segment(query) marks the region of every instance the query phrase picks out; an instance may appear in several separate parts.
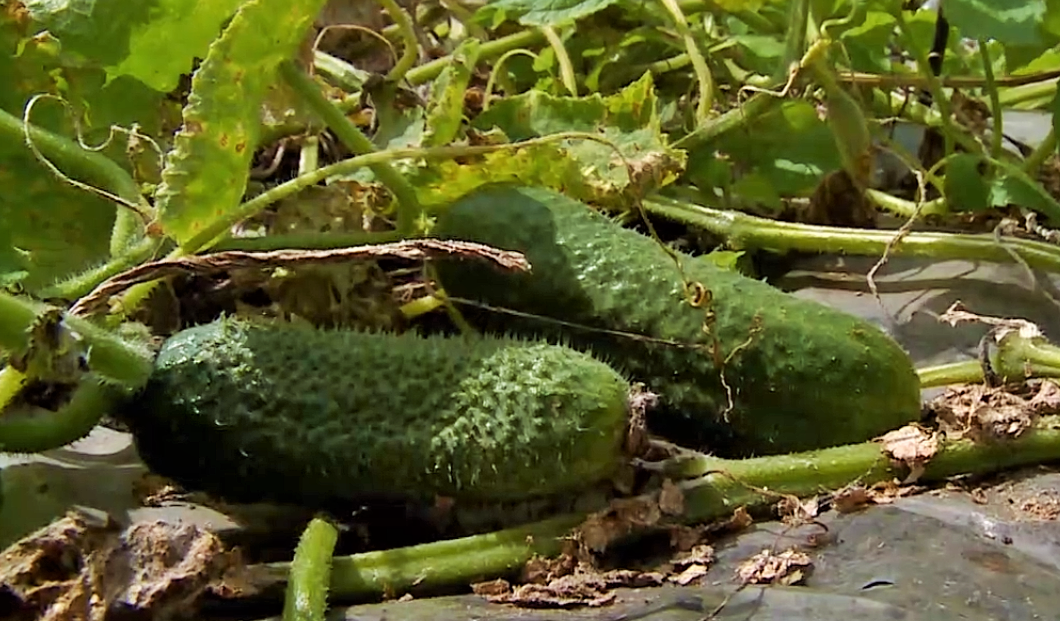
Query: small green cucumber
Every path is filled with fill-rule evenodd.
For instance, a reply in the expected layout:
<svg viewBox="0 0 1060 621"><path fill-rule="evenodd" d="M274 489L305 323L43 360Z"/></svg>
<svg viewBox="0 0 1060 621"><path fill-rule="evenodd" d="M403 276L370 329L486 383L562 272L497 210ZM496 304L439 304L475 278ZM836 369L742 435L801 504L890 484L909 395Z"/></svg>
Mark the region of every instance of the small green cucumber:
<svg viewBox="0 0 1060 621"><path fill-rule="evenodd" d="M181 331L164 342L148 384L122 409L141 456L148 468L187 487L238 502L271 501L316 506L371 500L431 501L437 496L486 502L518 500L573 491L607 479L621 466L628 418L630 385L618 372L588 355L559 345L504 337L450 337L347 330L322 330L300 325L224 319Z"/></svg>
<svg viewBox="0 0 1060 621"><path fill-rule="evenodd" d="M504 273L466 261L445 259L436 265L443 290L452 297L472 300L495 310L461 306L466 318L483 330L507 332L559 340L606 361L660 396L660 405L649 414L648 428L681 443L729 456L782 453L862 441L918 418L920 411L920 385L911 358L893 339L869 322L825 305L791 296L765 283L688 255L680 255L687 280L702 284L709 293L700 306L692 305L673 259L654 239L622 226L584 204L549 189L499 184L476 189L444 209L434 228L433 235L478 242L524 253L532 266L529 273Z"/></svg>

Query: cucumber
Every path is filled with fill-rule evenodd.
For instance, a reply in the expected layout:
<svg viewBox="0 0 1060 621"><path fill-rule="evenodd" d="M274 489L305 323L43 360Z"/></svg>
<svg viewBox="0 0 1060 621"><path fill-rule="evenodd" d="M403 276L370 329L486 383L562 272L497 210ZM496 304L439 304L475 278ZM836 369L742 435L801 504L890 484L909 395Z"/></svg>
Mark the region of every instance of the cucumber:
<svg viewBox="0 0 1060 621"><path fill-rule="evenodd" d="M505 337L449 337L346 330L323 330L283 323L267 324L228 318L181 331L164 342L149 382L122 411L147 468L186 487L236 502L270 501L322 507L362 501L431 501L437 496L487 502L516 500L570 492L607 479L621 466L629 409L629 384L619 373L588 355L562 346Z"/></svg>
<svg viewBox="0 0 1060 621"><path fill-rule="evenodd" d="M659 406L649 414L648 428L677 442L731 457L792 452L863 441L920 417L920 382L908 353L870 322L818 303L791 296L765 283L681 253L686 278L706 286L712 299L700 308L686 301L684 283L673 259L651 238L624 227L586 205L549 189L498 184L478 188L443 209L432 232L436 237L474 241L524 253L532 266L530 273L504 273L469 262L447 259L436 264L441 286L448 295L478 303L461 307L466 319L479 328L558 340L602 359L659 395Z"/></svg>

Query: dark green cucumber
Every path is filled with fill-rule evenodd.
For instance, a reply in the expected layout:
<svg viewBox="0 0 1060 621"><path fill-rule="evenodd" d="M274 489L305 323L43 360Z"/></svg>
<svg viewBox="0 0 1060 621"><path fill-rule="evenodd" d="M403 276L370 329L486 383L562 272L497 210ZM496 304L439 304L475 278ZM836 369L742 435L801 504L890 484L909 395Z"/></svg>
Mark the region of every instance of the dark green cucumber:
<svg viewBox="0 0 1060 621"><path fill-rule="evenodd" d="M123 411L144 463L152 470L187 487L238 502L270 501L323 506L340 502L379 499L429 501L438 496L481 501L504 501L569 492L608 478L620 464L628 414L628 383L615 370L587 355L568 348L512 338L450 337L335 330L224 319L175 334L161 347L150 382Z"/></svg>
<svg viewBox="0 0 1060 621"><path fill-rule="evenodd" d="M653 239L622 226L584 204L544 188L495 185L474 190L446 208L434 228L435 236L474 241L525 253L532 267L531 273L504 273L469 262L448 259L437 264L442 286L449 295L540 317L462 307L468 319L482 328L557 339L603 359L660 395L660 406L649 415L649 428L682 444L691 444L730 456L788 452L862 441L919 417L921 388L911 359L897 343L872 323L812 301L795 298L767 284L687 255L682 255L685 276L709 289L711 300L701 308L689 303L675 262ZM539 317L578 324L581 329Z"/></svg>

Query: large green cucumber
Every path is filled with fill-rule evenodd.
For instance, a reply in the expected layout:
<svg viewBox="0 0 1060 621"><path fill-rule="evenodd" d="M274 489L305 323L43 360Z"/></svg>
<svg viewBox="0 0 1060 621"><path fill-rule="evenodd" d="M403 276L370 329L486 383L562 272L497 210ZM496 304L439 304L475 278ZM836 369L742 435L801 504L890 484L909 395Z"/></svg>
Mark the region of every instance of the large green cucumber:
<svg viewBox="0 0 1060 621"><path fill-rule="evenodd" d="M440 237L475 241L525 253L532 267L531 273L503 273L474 263L448 259L437 266L443 289L452 296L522 313L483 312L464 306L468 318L482 328L555 338L604 359L661 396L660 407L649 415L649 428L680 442L730 456L788 452L861 441L918 418L920 411L920 385L908 353L872 323L812 301L795 298L767 284L687 255L682 255L685 277L708 288L711 300L701 308L686 301L684 283L672 257L649 237L622 226L584 204L547 189L506 185L480 187L448 206L440 216L433 233ZM586 329L532 317L527 314L578 324Z"/></svg>
<svg viewBox="0 0 1060 621"><path fill-rule="evenodd" d="M605 480L620 467L628 415L628 382L614 370L584 353L538 341L487 337L446 337L343 330L319 330L302 326L224 319L180 332L164 342L148 385L123 410L142 458L150 469L187 487L238 502L271 501L325 506L346 501L385 500L430 501L437 495L472 501L505 501L570 492Z"/></svg>

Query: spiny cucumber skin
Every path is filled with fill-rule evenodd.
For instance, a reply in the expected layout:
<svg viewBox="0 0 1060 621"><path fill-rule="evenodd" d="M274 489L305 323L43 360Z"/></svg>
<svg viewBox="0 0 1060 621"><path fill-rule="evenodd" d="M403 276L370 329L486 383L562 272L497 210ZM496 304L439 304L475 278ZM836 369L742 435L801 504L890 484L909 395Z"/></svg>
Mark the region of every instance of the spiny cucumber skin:
<svg viewBox="0 0 1060 621"><path fill-rule="evenodd" d="M499 184L474 190L445 209L432 233L441 238L459 238L526 253L531 273L504 273L469 262L446 260L437 264L442 287L452 296L596 328L697 345L697 349L591 331L510 314L464 310L482 328L564 340L572 346L593 353L660 395L660 407L649 414L649 428L673 439L730 456L792 452L862 441L918 418L920 411L919 381L909 356L896 342L869 322L818 303L791 296L767 284L681 253L685 276L704 285L713 297L709 305L699 309L686 302L683 284L672 259L653 239L618 224L583 204L548 189ZM710 349L714 336L720 346L721 374ZM709 336L703 329L708 307L715 314ZM732 409L725 385L731 389Z"/></svg>
<svg viewBox="0 0 1060 621"><path fill-rule="evenodd" d="M272 501L317 506L368 499L429 501L438 496L479 501L505 501L572 491L611 476L620 464L628 414L628 382L613 369L587 355L568 348L511 338L449 337L340 330L321 330L289 324L266 325L239 320L224 319L178 332L162 346L151 380L125 415L147 467L188 487L238 502Z"/></svg>

